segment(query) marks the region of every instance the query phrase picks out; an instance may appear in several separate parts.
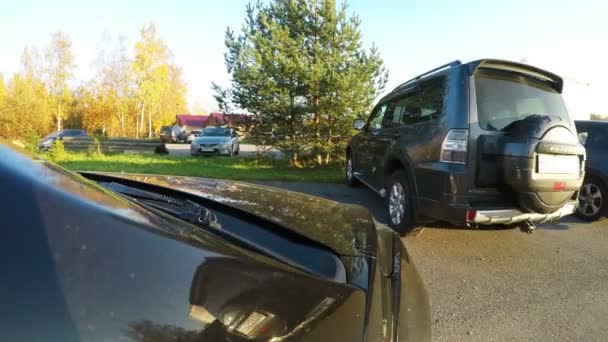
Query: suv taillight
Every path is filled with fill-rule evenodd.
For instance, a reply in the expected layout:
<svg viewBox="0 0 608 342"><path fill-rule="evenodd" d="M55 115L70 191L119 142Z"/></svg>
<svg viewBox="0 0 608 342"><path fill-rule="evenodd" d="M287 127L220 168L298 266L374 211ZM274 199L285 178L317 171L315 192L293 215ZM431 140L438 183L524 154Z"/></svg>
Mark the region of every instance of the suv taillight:
<svg viewBox="0 0 608 342"><path fill-rule="evenodd" d="M468 143L468 130L464 129L451 129L448 133L444 139L442 145L440 159L441 162L462 164L465 164L467 159Z"/></svg>

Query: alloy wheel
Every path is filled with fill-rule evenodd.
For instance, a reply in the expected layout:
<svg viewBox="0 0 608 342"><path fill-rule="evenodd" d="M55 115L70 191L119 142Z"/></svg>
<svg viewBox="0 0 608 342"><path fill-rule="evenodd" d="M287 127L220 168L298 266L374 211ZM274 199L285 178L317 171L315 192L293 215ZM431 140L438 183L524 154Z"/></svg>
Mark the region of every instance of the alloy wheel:
<svg viewBox="0 0 608 342"><path fill-rule="evenodd" d="M353 175L353 169L352 160L349 156L347 160L347 165L346 172L347 180L349 181L352 179Z"/></svg>
<svg viewBox="0 0 608 342"><path fill-rule="evenodd" d="M403 187L399 182L395 182L391 187L388 204L389 208L389 214L391 221L393 225L399 225L402 221L405 213L406 207L406 198L405 191Z"/></svg>
<svg viewBox="0 0 608 342"><path fill-rule="evenodd" d="M603 203L603 195L599 187L592 183L586 183L582 188L579 195L579 213L585 216L593 216L599 213L602 207Z"/></svg>

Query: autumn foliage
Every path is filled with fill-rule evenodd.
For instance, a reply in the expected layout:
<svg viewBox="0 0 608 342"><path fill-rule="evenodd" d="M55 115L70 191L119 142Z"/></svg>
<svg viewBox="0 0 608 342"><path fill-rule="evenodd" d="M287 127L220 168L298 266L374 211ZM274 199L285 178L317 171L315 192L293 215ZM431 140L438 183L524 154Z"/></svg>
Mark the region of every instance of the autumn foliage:
<svg viewBox="0 0 608 342"><path fill-rule="evenodd" d="M24 139L33 135L43 136L53 131L68 128L82 128L89 133L100 132L105 136L136 137L151 137L157 135L160 126L173 124L175 114L186 111L186 86L182 79L182 72L169 49L159 37L155 25L151 22L141 29L139 39L130 50L122 36L115 39L105 36L99 45L98 57L92 64L95 70L94 76L88 81L76 83L74 72L77 63L72 52L72 45L68 36L61 32L54 33L48 46L42 54L35 48L25 48L22 54L20 70L7 80L0 74L0 137ZM88 64L92 61L81 61Z"/></svg>

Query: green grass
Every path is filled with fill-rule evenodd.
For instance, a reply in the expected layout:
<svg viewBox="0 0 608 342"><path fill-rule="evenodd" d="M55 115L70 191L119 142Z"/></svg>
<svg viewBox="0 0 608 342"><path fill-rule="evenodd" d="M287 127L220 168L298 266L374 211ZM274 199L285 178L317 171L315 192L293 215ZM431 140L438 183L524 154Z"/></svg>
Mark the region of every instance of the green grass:
<svg viewBox="0 0 608 342"><path fill-rule="evenodd" d="M274 181L291 181L337 183L343 181L343 170L338 167L314 167L295 169L289 168L286 161L273 159L256 160L252 158L236 157L183 157L159 155L129 155L125 154L103 155L98 155L87 153L67 153L63 158L55 161L59 165L75 171L94 171L138 173L215 178L239 180ZM48 159L48 155L42 156Z"/></svg>

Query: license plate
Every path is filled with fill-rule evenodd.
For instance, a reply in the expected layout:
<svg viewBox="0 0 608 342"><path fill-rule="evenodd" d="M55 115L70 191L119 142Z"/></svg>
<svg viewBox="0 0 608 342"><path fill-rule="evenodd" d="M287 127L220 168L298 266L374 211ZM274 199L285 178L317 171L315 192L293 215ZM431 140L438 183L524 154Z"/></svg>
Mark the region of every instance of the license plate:
<svg viewBox="0 0 608 342"><path fill-rule="evenodd" d="M580 164L579 157L574 155L561 155L539 154L538 157L538 173L559 174L578 174L580 169Z"/></svg>
<svg viewBox="0 0 608 342"><path fill-rule="evenodd" d="M214 150L214 148L201 148L201 151L204 152L213 152Z"/></svg>

